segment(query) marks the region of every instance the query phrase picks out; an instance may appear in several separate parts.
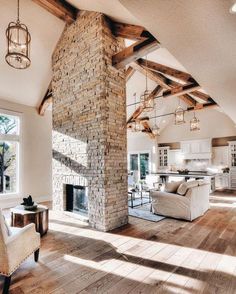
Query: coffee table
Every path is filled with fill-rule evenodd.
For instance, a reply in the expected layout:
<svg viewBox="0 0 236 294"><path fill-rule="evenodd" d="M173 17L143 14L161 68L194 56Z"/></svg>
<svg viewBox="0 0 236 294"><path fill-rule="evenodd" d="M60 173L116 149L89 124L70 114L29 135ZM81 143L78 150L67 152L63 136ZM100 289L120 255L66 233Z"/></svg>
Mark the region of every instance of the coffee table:
<svg viewBox="0 0 236 294"><path fill-rule="evenodd" d="M34 223L36 228L36 231L40 233L41 237L47 233L48 229L48 207L42 205L38 205L37 209L33 211L25 210L23 205L19 205L15 207L11 209L10 208L11 214L11 226L16 227L23 227L27 225L27 224Z"/></svg>

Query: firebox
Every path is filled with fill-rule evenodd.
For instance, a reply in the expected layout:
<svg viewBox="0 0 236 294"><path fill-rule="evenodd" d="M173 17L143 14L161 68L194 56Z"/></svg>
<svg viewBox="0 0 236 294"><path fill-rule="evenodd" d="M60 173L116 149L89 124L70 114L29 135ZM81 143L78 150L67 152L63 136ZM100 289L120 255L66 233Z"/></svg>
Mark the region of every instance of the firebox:
<svg viewBox="0 0 236 294"><path fill-rule="evenodd" d="M66 210L69 211L76 213L83 213L88 214L88 191L87 187L83 186L66 184Z"/></svg>

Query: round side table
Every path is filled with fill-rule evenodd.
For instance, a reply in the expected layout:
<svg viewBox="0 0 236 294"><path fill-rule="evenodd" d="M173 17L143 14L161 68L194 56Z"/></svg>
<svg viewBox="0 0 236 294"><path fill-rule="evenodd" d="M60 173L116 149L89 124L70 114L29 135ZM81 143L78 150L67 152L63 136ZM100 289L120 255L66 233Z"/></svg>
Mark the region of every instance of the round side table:
<svg viewBox="0 0 236 294"><path fill-rule="evenodd" d="M38 205L37 209L33 211L25 210L23 205L19 205L11 209L11 226L16 227L23 227L27 225L27 224L34 223L36 228L36 231L40 233L41 237L42 236L47 233L48 229L48 207L42 205Z"/></svg>

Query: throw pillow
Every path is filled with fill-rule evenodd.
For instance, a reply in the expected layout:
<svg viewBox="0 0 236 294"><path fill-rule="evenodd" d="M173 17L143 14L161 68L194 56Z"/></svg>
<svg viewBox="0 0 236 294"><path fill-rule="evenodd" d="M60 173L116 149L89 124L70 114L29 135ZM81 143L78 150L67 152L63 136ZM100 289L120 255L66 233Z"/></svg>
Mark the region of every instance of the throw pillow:
<svg viewBox="0 0 236 294"><path fill-rule="evenodd" d="M175 182L169 182L165 184L165 192L172 193L176 193L178 188L179 188L179 186L184 182L182 181L177 181Z"/></svg>
<svg viewBox="0 0 236 294"><path fill-rule="evenodd" d="M184 196L189 188L197 187L199 185L198 181L194 181L196 180L193 181L185 182L180 185L177 191L177 194Z"/></svg>

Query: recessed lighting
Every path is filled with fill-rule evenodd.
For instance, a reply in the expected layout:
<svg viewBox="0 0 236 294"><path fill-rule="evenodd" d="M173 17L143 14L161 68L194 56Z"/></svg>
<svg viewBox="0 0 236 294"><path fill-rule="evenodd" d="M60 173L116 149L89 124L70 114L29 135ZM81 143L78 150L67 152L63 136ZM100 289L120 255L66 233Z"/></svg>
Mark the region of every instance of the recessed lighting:
<svg viewBox="0 0 236 294"><path fill-rule="evenodd" d="M235 2L230 9L230 13L235 14L236 12L236 2Z"/></svg>
<svg viewBox="0 0 236 294"><path fill-rule="evenodd" d="M166 123L166 120L163 120L162 123Z"/></svg>

